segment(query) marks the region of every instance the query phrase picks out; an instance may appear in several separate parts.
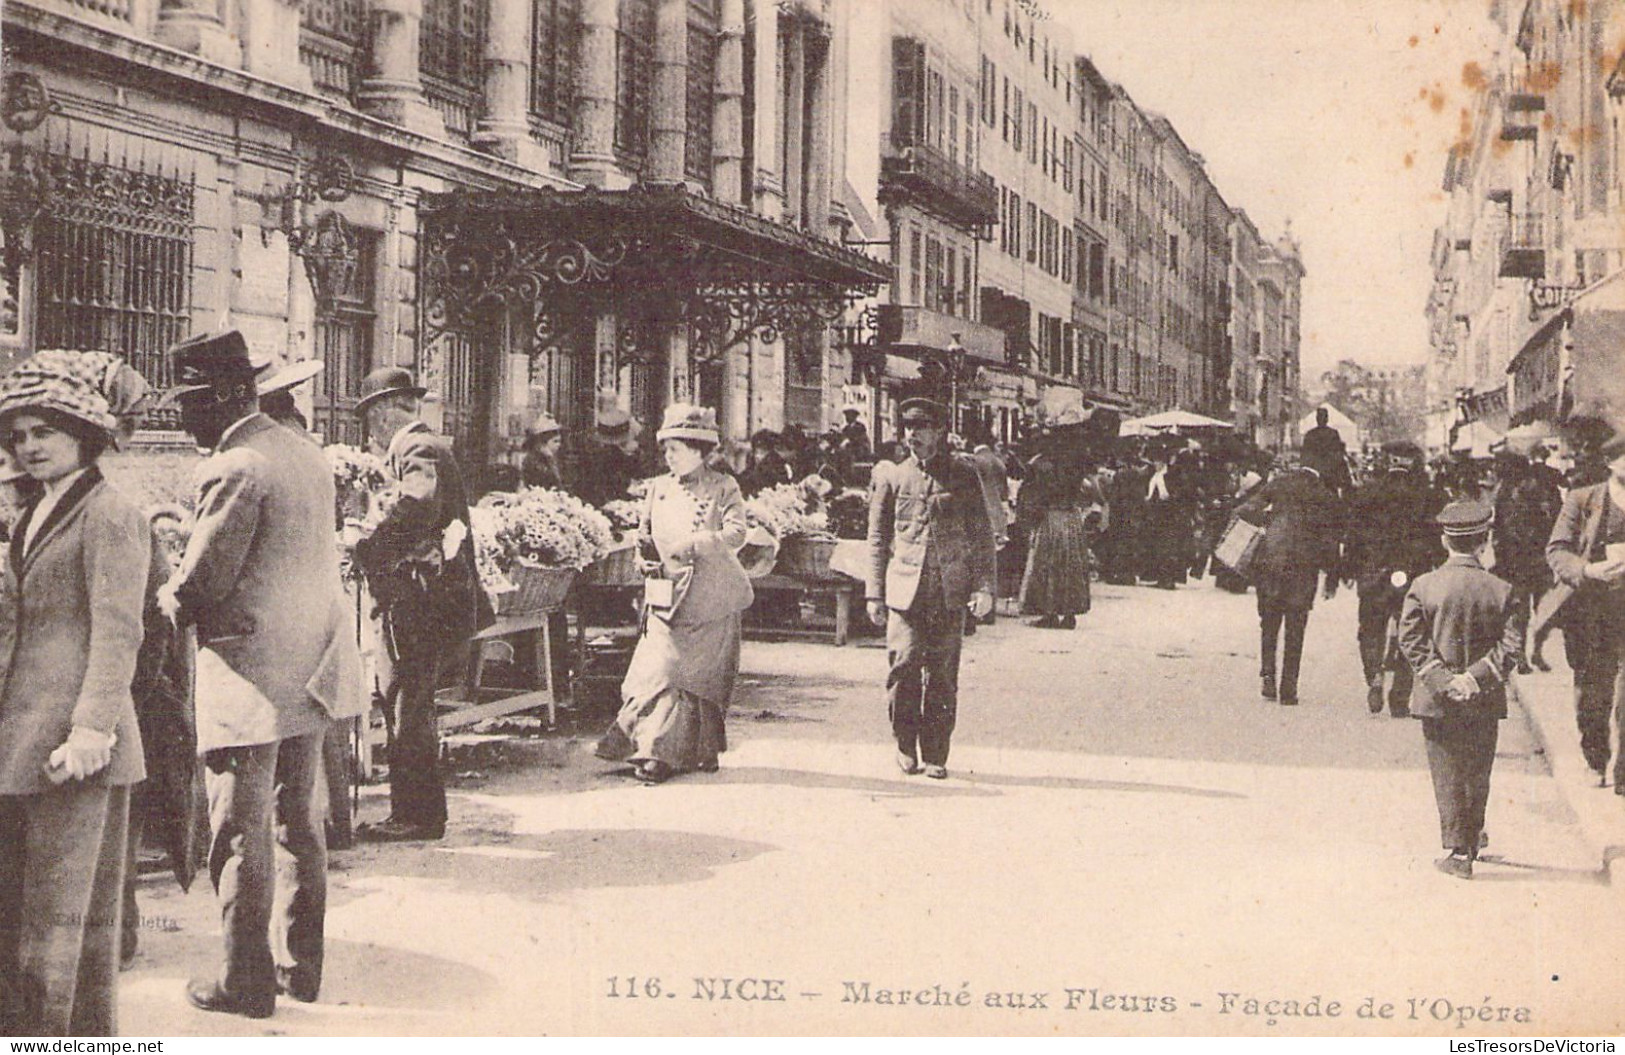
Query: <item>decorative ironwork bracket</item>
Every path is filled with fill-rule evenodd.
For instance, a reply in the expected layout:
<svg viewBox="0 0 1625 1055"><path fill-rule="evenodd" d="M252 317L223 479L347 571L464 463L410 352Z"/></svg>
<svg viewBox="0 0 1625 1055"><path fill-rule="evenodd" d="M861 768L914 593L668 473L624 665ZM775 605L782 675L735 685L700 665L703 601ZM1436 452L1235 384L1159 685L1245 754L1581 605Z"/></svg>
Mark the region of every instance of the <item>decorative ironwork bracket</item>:
<svg viewBox="0 0 1625 1055"><path fill-rule="evenodd" d="M52 100L48 91L36 75L25 72L14 72L5 76L3 91L3 97L0 101L0 119L8 129L20 133L32 131L44 123L49 115L59 110L58 104Z"/></svg>
<svg viewBox="0 0 1625 1055"><path fill-rule="evenodd" d="M298 165L290 182L278 190L267 190L243 196L275 212L275 227L261 226L262 244L269 245L270 229L280 230L287 239L290 250L302 257L319 314L331 312L337 300L349 295L353 287L359 255L357 239L349 223L334 210L325 210L312 224L307 217L308 205L318 201L338 203L350 197L355 177L353 165L348 159L334 155L323 155Z"/></svg>

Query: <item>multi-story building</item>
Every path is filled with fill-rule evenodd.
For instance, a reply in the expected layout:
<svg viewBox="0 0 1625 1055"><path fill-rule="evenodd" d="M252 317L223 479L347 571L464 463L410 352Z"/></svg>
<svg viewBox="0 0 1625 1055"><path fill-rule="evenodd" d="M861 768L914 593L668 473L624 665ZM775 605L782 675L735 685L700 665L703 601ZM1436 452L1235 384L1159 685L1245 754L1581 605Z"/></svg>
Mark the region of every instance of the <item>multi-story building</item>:
<svg viewBox="0 0 1625 1055"><path fill-rule="evenodd" d="M1255 224L1244 210L1234 210L1230 233L1231 251L1230 286L1233 292L1227 336L1231 357L1230 395L1232 411L1227 418L1243 436L1256 441L1262 430L1263 417L1260 403L1267 373L1260 370L1263 357L1259 289L1260 276L1259 265L1264 245Z"/></svg>
<svg viewBox="0 0 1625 1055"><path fill-rule="evenodd" d="M1426 310L1430 325L1428 440L1434 448L1482 449L1510 426L1539 419L1554 424L1580 413L1617 417L1625 410L1622 355L1608 320L1621 318L1618 276L1625 261L1625 200L1621 187L1622 119L1625 115L1625 70L1618 42L1625 36L1625 4L1612 0L1576 5L1545 0L1490 5L1502 41L1496 54L1485 57L1485 86L1472 113L1472 131L1450 154L1442 185L1450 200L1432 246L1434 280Z"/></svg>
<svg viewBox="0 0 1625 1055"><path fill-rule="evenodd" d="M0 315L0 340L12 354L56 345L124 353L158 386L169 381L163 351L186 332L235 325L262 357L327 362L307 410L331 438L350 438L357 380L377 364L408 364L437 395L448 427L473 465L502 459L532 414L546 408L579 437L603 406L616 403L652 423L668 400L691 397L720 407L727 434L738 438L759 424L824 423L846 378L825 330L848 298L888 279L886 266L837 243L851 223L840 190L845 44L836 0L248 0L13 0L3 6L7 62L3 188L4 275L13 306Z"/></svg>
<svg viewBox="0 0 1625 1055"><path fill-rule="evenodd" d="M1254 365L1260 379L1258 402L1259 426L1257 441L1264 448L1279 449L1296 445L1299 438L1297 426L1300 412L1301 369L1301 289L1305 272L1298 243L1286 232L1272 245L1263 245L1259 258L1259 326L1262 334L1261 353Z"/></svg>
<svg viewBox="0 0 1625 1055"><path fill-rule="evenodd" d="M1122 237L1111 220L1112 194L1110 160L1112 156L1111 117L1113 87L1087 56L1077 58L1075 96L1078 110L1075 151L1078 162L1073 224L1076 261L1074 280L1073 315L1083 363L1079 381L1090 401L1121 406L1130 405L1121 396L1114 370L1115 358L1111 353L1114 318L1109 262L1121 254Z"/></svg>

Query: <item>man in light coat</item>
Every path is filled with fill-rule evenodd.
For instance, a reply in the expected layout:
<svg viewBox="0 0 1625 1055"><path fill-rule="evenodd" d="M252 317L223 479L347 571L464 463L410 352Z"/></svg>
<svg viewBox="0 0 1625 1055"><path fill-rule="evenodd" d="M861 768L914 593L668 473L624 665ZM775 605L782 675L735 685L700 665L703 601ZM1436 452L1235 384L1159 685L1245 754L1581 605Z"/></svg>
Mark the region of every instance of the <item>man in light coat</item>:
<svg viewBox="0 0 1625 1055"><path fill-rule="evenodd" d="M996 550L980 480L967 460L950 455L945 442L946 409L931 400L911 399L903 403L901 424L911 456L899 466L877 467L871 491L868 534L872 557L866 587L867 611L874 624L886 627L890 670L887 681L889 711L897 746L897 764L906 775L924 771L929 778L944 779L957 708L957 683L966 607L977 620L992 610Z"/></svg>
<svg viewBox="0 0 1625 1055"><path fill-rule="evenodd" d="M258 411L254 373L242 335L232 332L189 339L172 350L183 426L210 455L196 471L197 517L179 569L161 594L160 605L181 625L196 625L198 643L196 700L199 750L203 756L211 822L210 874L221 903L225 948L224 972L189 984L187 998L200 1009L263 1018L273 1013L279 991L305 1003L316 1000L321 984L326 885L324 828L312 809L324 738L333 719L359 715L364 707L358 652L340 581L333 521L335 498L332 471L318 448ZM293 857L292 889L277 889L273 855L278 845Z"/></svg>

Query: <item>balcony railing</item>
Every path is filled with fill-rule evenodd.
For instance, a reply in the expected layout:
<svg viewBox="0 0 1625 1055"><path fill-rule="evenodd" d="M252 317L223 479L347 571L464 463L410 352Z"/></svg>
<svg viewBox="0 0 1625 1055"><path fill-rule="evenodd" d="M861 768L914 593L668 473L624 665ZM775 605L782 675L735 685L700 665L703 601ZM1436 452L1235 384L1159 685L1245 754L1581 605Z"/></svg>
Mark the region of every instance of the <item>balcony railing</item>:
<svg viewBox="0 0 1625 1055"><path fill-rule="evenodd" d="M1545 260L1543 230L1543 215L1536 213L1516 213L1511 215L1509 223L1501 235L1499 277L1538 279L1545 277Z"/></svg>
<svg viewBox="0 0 1625 1055"><path fill-rule="evenodd" d="M922 144L895 147L891 153L882 157L882 193L890 197L902 196L912 200L924 210L940 215L952 222L965 227L980 227L995 224L998 214L998 198L996 185L991 177L950 159L932 147Z"/></svg>
<svg viewBox="0 0 1625 1055"><path fill-rule="evenodd" d="M66 6L79 9L106 17L128 22L132 20L134 4L131 0L65 0Z"/></svg>

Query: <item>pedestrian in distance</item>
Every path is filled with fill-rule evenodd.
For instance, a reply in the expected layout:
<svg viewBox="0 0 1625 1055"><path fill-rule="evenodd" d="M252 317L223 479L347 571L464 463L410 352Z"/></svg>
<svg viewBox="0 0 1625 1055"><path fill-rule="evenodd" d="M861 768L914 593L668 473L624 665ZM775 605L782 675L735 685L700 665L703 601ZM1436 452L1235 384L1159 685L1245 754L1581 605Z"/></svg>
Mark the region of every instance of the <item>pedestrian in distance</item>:
<svg viewBox="0 0 1625 1055"><path fill-rule="evenodd" d="M1258 546L1253 571L1261 633L1260 663L1261 697L1288 705L1299 704L1298 683L1307 624L1320 579L1326 600L1335 596L1340 572L1340 542L1343 524L1341 503L1327 481L1327 466L1307 458L1301 467L1286 468L1263 485L1237 509L1237 516L1265 529ZM1282 641L1284 631L1278 682L1276 666L1277 645Z"/></svg>
<svg viewBox="0 0 1625 1055"><path fill-rule="evenodd" d="M753 590L736 554L746 544L748 527L740 488L735 479L704 464L720 440L713 410L680 403L668 407L657 435L670 472L651 481L639 527L639 548L647 581L643 630L622 686L623 707L596 748L599 758L632 763L637 780L657 785L680 773L718 771L720 754L727 749L726 714L739 668L743 612L753 600Z"/></svg>
<svg viewBox="0 0 1625 1055"><path fill-rule="evenodd" d="M903 402L900 418L909 457L899 465L877 466L870 498L868 533L871 555L866 585L867 612L872 622L886 629L889 665L886 691L898 766L906 776L923 771L930 778L945 779L958 702L958 676L966 607L977 620L986 616L993 604L995 547L980 481L972 464L949 454L946 443L947 408L933 401L917 398Z"/></svg>
<svg viewBox="0 0 1625 1055"><path fill-rule="evenodd" d="M0 440L34 484L13 535L0 589L4 602L0 641L8 661L0 689L0 1034L11 1036L116 1035L120 925L131 788L147 775L132 688L143 631L144 592L152 549L149 526L139 509L103 479L96 463L111 443L118 424L105 398L71 363L72 353L45 353L24 361L0 383Z"/></svg>
<svg viewBox="0 0 1625 1055"><path fill-rule="evenodd" d="M420 417L425 391L404 368L384 367L364 377L354 412L365 420L369 440L384 450L386 466L400 496L369 535L355 543L355 558L380 609L393 667L386 697L395 710L394 734L389 746L390 815L384 822L362 827L357 834L365 841L436 840L443 837L448 815L441 771L435 695L447 671L462 672L470 661L472 636L495 621L476 569L465 482L450 440L434 432Z"/></svg>
<svg viewBox="0 0 1625 1055"><path fill-rule="evenodd" d="M1625 433L1624 429L1599 446L1598 454L1605 459L1609 477L1603 482L1569 491L1546 547L1547 561L1558 582L1542 608L1564 629L1566 653L1572 672L1582 754L1602 785L1611 781L1617 794L1625 795L1625 748L1611 755L1611 727L1625 721L1625 556Z"/></svg>
<svg viewBox="0 0 1625 1055"><path fill-rule="evenodd" d="M1446 856L1434 862L1447 875L1469 880L1483 841L1485 816L1500 721L1507 716L1508 680L1521 658L1528 615L1513 586L1484 569L1480 559L1489 541L1493 512L1488 505L1470 500L1453 502L1437 516L1449 554L1443 566L1418 578L1405 596L1399 627L1399 644L1416 680L1410 712L1421 720Z"/></svg>
<svg viewBox="0 0 1625 1055"><path fill-rule="evenodd" d="M523 487L536 488L563 489L563 480L559 460L563 439L562 425L550 414L543 412L528 427L523 445L520 469L520 481Z"/></svg>

